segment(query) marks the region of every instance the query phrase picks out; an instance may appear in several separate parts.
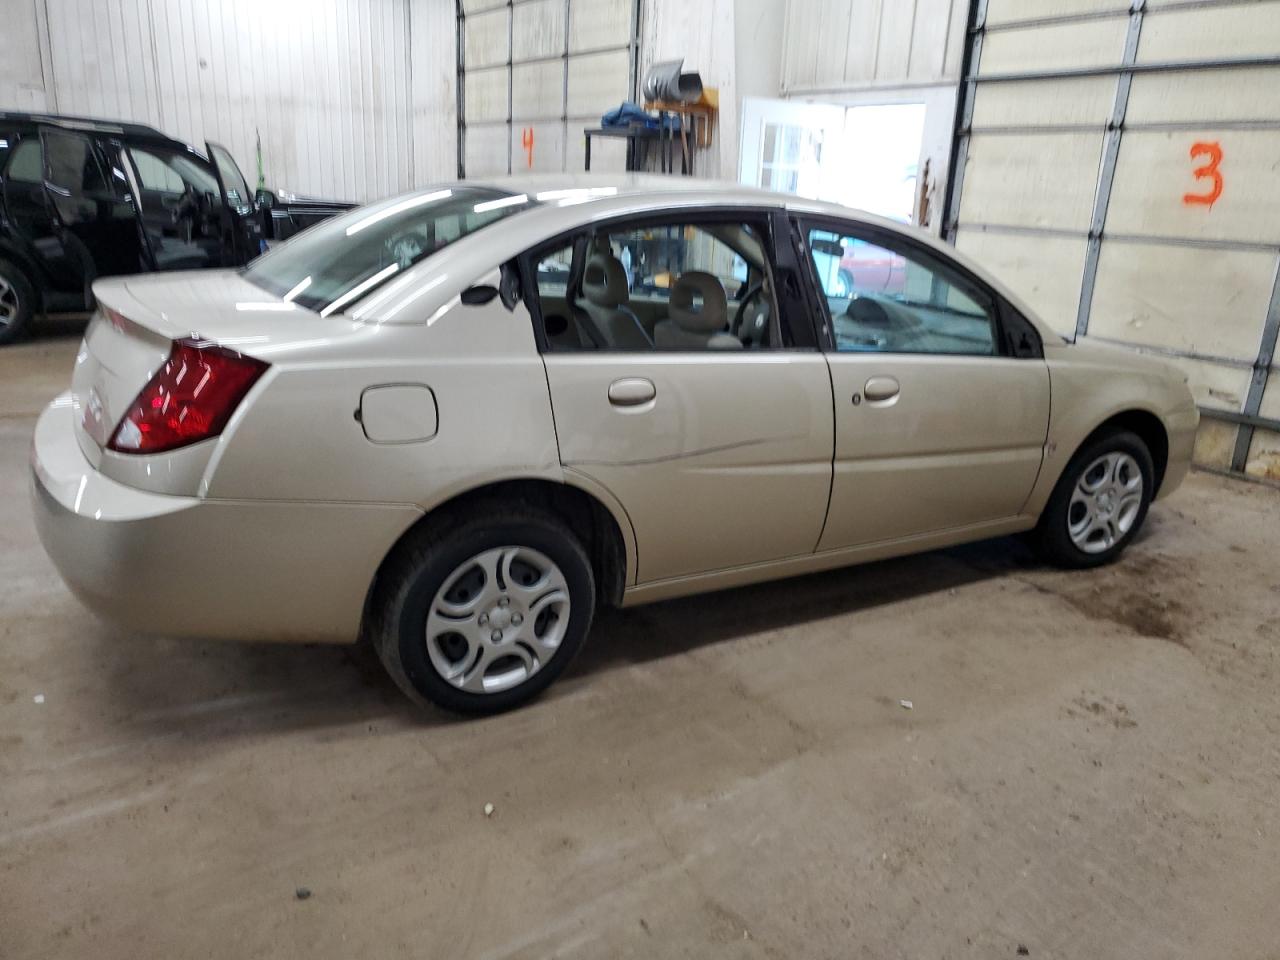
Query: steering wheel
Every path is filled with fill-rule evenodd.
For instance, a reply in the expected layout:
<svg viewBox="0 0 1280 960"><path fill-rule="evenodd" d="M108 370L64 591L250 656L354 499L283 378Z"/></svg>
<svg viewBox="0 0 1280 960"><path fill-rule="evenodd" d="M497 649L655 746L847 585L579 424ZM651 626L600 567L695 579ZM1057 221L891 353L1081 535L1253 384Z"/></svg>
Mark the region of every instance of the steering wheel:
<svg viewBox="0 0 1280 960"><path fill-rule="evenodd" d="M195 188L189 183L184 183L184 187L181 193L172 202L167 199L162 200L163 205L169 210L171 221L175 224L189 215L200 212L200 204Z"/></svg>
<svg viewBox="0 0 1280 960"><path fill-rule="evenodd" d="M740 300L734 314L731 326L732 335L740 337L743 319L747 306L753 302L761 299L764 293L764 287L763 282L758 281L747 289L744 295Z"/></svg>

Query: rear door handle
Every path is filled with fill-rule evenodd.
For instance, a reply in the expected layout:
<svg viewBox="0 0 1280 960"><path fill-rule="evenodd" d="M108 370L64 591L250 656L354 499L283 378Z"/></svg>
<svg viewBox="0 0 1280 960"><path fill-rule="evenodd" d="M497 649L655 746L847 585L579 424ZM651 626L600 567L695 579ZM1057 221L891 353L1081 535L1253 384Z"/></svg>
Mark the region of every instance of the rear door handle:
<svg viewBox="0 0 1280 960"><path fill-rule="evenodd" d="M623 378L613 382L608 388L608 397L611 404L620 407L630 407L642 405L653 400L656 395L656 388L652 381L646 378Z"/></svg>
<svg viewBox="0 0 1280 960"><path fill-rule="evenodd" d="M864 387L864 395L867 401L872 403L888 401L896 397L900 391L900 384L895 378L887 376L869 378Z"/></svg>

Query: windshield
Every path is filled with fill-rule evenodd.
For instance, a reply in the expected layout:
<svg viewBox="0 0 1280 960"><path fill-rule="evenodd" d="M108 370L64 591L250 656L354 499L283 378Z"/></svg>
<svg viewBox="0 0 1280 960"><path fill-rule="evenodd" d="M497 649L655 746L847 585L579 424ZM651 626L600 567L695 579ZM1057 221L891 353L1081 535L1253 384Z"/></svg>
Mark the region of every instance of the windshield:
<svg viewBox="0 0 1280 960"><path fill-rule="evenodd" d="M243 272L247 280L285 299L326 315L345 307L446 245L533 204L529 197L491 189L457 186L385 201L363 207L318 224L251 263Z"/></svg>

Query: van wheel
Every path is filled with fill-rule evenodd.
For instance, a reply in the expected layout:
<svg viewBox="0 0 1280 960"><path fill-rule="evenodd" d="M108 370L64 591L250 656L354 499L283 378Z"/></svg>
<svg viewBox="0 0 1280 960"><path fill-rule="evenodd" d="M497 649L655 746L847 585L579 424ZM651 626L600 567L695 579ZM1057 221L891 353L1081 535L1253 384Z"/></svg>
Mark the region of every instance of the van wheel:
<svg viewBox="0 0 1280 960"><path fill-rule="evenodd" d="M1034 540L1039 551L1049 562L1069 568L1095 567L1110 562L1129 544L1144 522L1154 490L1152 460L1147 446L1135 433L1112 429L1085 444L1070 461L1054 490L1036 528Z"/></svg>
<svg viewBox="0 0 1280 960"><path fill-rule="evenodd" d="M532 509L497 506L466 518L452 518L419 531L398 547L374 595L369 624L372 640L389 674L412 699L470 715L498 712L523 704L539 694L562 673L584 642L595 609L595 584L590 562L578 538L559 519Z"/></svg>
<svg viewBox="0 0 1280 960"><path fill-rule="evenodd" d="M23 273L14 264L0 259L0 345L11 343L20 336L34 314L35 296L33 289Z"/></svg>

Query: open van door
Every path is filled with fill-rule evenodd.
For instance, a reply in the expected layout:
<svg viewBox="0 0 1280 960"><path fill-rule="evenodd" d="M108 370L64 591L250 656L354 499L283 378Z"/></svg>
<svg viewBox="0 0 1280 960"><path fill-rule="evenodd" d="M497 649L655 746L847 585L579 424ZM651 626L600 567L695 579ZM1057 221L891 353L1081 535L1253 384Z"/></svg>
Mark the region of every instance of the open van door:
<svg viewBox="0 0 1280 960"><path fill-rule="evenodd" d="M206 140L206 148L218 182L224 207L222 229L223 240L229 262L243 264L254 258L265 249L262 226L256 215L254 195L235 160L226 148Z"/></svg>
<svg viewBox="0 0 1280 960"><path fill-rule="evenodd" d="M73 310L92 304L90 288L96 277L134 273L145 266L136 210L127 191L107 172L109 167L95 138L83 132L49 126L39 128L43 159L43 186L52 220L50 242L38 246L58 290L79 291Z"/></svg>

